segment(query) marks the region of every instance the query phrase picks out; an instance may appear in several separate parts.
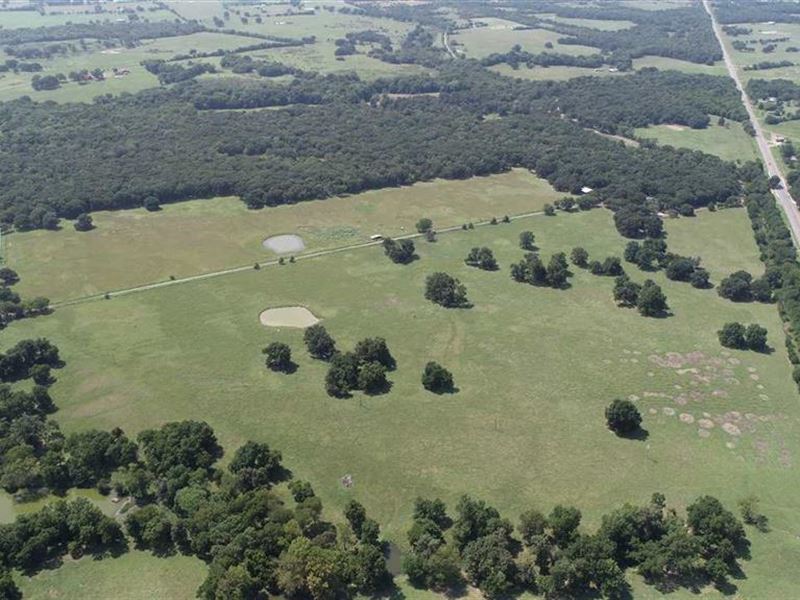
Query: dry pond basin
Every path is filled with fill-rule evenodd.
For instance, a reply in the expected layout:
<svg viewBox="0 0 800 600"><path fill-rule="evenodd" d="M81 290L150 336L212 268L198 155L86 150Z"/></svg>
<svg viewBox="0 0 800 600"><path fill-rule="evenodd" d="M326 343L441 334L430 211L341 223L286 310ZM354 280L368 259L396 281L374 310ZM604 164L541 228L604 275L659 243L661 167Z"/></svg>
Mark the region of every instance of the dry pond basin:
<svg viewBox="0 0 800 600"><path fill-rule="evenodd" d="M262 311L259 317L261 324L268 327L284 327L305 328L314 325L320 321L315 315L305 307L297 306L289 306L285 307L272 308Z"/></svg>
<svg viewBox="0 0 800 600"><path fill-rule="evenodd" d="M266 238L262 243L263 247L278 254L295 253L303 251L305 248L304 240L299 236L294 234L283 234Z"/></svg>

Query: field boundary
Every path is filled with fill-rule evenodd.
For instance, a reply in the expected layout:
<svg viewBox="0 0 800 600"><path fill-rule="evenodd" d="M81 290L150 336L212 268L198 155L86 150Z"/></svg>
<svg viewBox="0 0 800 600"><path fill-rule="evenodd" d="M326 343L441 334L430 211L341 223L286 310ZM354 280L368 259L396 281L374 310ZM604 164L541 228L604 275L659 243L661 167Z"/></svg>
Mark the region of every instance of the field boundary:
<svg viewBox="0 0 800 600"><path fill-rule="evenodd" d="M259 261L252 264L238 266L190 276L149 283L80 297L53 303L51 307L55 309L99 300L108 299L184 283L188 283L212 278L255 270L256 265L260 268L281 265L281 258L285 261L286 257L263 261ZM374 241L370 240L293 256L296 261L313 259L343 252L381 245L383 240ZM540 210L531 212L509 215L509 220L512 221L544 215L544 211ZM463 225L457 225L436 230L436 235L463 231ZM392 239L412 239L424 237L424 233L407 233ZM492 226L492 219L473 222L474 227Z"/></svg>

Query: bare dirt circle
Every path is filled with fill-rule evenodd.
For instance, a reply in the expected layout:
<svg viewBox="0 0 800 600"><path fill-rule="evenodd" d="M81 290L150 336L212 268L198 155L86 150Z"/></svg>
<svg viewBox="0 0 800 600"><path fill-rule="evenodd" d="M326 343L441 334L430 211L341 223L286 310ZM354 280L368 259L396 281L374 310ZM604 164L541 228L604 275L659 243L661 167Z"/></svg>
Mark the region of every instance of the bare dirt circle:
<svg viewBox="0 0 800 600"><path fill-rule="evenodd" d="M283 307L267 309L260 313L259 318L262 325L269 327L282 327L305 328L318 323L319 319L310 311L306 307L295 306L293 307Z"/></svg>
<svg viewBox="0 0 800 600"><path fill-rule="evenodd" d="M262 243L263 247L278 254L284 254L288 253L299 252L305 249L305 245L303 240L300 236L293 234L284 234L266 238Z"/></svg>

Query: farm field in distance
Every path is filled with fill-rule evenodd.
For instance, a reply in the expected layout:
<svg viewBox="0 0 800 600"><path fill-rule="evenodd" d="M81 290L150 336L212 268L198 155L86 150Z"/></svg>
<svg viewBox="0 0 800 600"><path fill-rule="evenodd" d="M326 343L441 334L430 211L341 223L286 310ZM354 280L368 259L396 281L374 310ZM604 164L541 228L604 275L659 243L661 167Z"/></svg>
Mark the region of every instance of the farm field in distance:
<svg viewBox="0 0 800 600"><path fill-rule="evenodd" d="M570 290L554 290L515 283L508 276L508 265L522 254L515 240L522 229L534 230L543 256L583 244L594 258L620 253L625 242L613 231L608 211L531 218L441 236L435 244L417 243L420 260L404 267L389 263L380 248L364 248L337 255L59 309L53 316L9 327L6 340L43 335L56 342L72 363L58 374L59 420L68 431L124 423L129 433L167 421L203 414L228 448L248 439L266 440L282 450L288 466L315 483L315 488L332 510L356 496L400 544L416 494L438 495L451 503L466 489L512 515L532 505L547 509L555 502L579 504L590 527L609 505L644 499L658 489L679 507L692 500L699 486L729 503L757 491L771 517L772 533L751 535L753 560L745 563L748 579L736 583L746 595L749 584L781 596L791 581L758 576L798 560L791 530L796 507L785 477L799 449L791 432L800 417L780 336L781 323L773 305L729 303L714 293L626 267L634 279L655 278L664 288L674 317L646 320L633 311L612 306L612 280L575 268ZM306 357L299 330L268 330L258 323L258 313L269 306L307 305L345 349L367 335L384 335L399 365L386 395L332 401L323 390L324 365ZM672 251L700 254L714 281L739 268L758 272L759 263L744 210L727 210L667 223ZM620 441L599 425L607 398L636 396L650 435L646 442ZM721 350L714 331L726 320L763 323L770 331L771 355ZM436 269L454 273L465 283L475 308L449 312L422 299L423 278ZM437 397L419 389L418 376L424 362L433 358L453 370L459 393ZM263 370L259 349L273 340L290 343L300 368L294 375L275 375ZM502 270L485 273L463 266L463 256L475 244L493 247ZM732 412L757 415L737 436L725 433L721 427ZM706 412L719 421L708 438L699 437L697 422ZM691 386L694 371L710 373L710 382ZM338 478L352 473L355 487L343 490ZM507 373L519 370L525 377L509 380ZM693 424L679 420L678 414L692 415ZM617 486L603 485L612 476Z"/></svg>
<svg viewBox="0 0 800 600"><path fill-rule="evenodd" d="M564 194L556 192L548 183L519 168L508 173L464 180L426 182L411 186L371 191L346 197L268 208L258 211L248 210L238 198L222 198L165 205L156 213L139 210L95 213L96 229L86 235L67 227L60 231L39 231L3 236L7 261L26 274L18 288L28 295L46 295L53 300L63 300L167 279L171 275L182 277L274 259L275 255L262 247L262 241L269 236L290 232L303 236L307 251L316 251L369 241L369 236L376 233L394 236L415 232L414 225L422 213L434 220L438 229L510 215L538 211Z"/></svg>
<svg viewBox="0 0 800 600"><path fill-rule="evenodd" d="M659 125L636 129L636 137L656 139L660 144L693 149L716 155L725 160L746 162L757 158L756 142L742 128L741 124L736 122L727 122L721 126L712 118L711 124L706 129L692 129L684 126L668 125Z"/></svg>

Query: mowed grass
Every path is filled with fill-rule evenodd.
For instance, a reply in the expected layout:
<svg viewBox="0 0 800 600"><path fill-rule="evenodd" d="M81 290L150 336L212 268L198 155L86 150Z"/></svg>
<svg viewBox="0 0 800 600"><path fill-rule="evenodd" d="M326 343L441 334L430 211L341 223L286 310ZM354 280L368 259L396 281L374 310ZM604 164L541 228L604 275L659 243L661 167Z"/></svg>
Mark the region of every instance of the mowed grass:
<svg viewBox="0 0 800 600"><path fill-rule="evenodd" d="M788 47L800 45L800 24L784 23L767 24L763 23L744 23L736 25L752 29L752 34L734 37L723 33L734 63L739 67L739 73L744 85L751 79L769 79L786 78L800 83L800 54L786 51ZM774 69L744 71L743 67L765 61L776 62L785 60L796 64L793 66ZM787 41L775 42L776 47L774 51L767 53L762 52L763 45L757 42L758 39L771 39L789 37ZM730 44L736 40L755 43L748 44L750 48L754 48L756 52L744 52L734 49Z"/></svg>
<svg viewBox="0 0 800 600"><path fill-rule="evenodd" d="M62 300L166 279L171 275L183 277L275 258L261 246L267 236L284 233L297 233L303 237L308 252L366 241L375 233L393 236L413 232L415 223L423 216L431 217L439 228L514 214L541 210L544 204L563 196L543 180L522 169L515 169L508 173L466 180L450 181L440 180L399 188L371 191L347 197L308 202L255 211L248 210L238 198L218 198L165 205L158 213L149 213L143 209L93 213L96 230L79 234L67 221L61 231L37 231L3 236L5 261L21 273L20 292L26 295L44 295L54 300Z"/></svg>
<svg viewBox="0 0 800 600"><path fill-rule="evenodd" d="M523 50L533 53L548 51L574 55L594 54L599 51L595 48L579 45L559 44L558 39L565 36L546 29L528 29L514 30L520 25L512 21L488 17L472 19L477 22L486 23L486 26L460 30L451 35L450 39L459 44L458 48L471 58L482 58L491 54L509 52L514 45L520 45ZM548 42L553 43L553 49L549 50L544 46Z"/></svg>
<svg viewBox="0 0 800 600"><path fill-rule="evenodd" d="M670 125L661 125L635 129L636 137L656 139L660 144L697 150L716 155L725 160L746 162L757 158L757 149L754 139L745 132L739 122L727 121L725 125L718 125L716 117L712 117L711 125L704 129L694 129L682 126Z"/></svg>
<svg viewBox="0 0 800 600"><path fill-rule="evenodd" d="M46 318L14 323L4 333L5 348L21 338L45 336L58 345L67 363L52 391L60 410L55 417L66 431L121 426L130 434L176 419L206 419L229 452L248 439L263 440L280 449L296 476L310 480L330 511L337 512L351 498L357 498L383 526L386 537L403 545L415 496L440 496L452 505L465 491L489 501L512 519L529 506L548 510L559 501L581 507L587 529L597 525L601 514L624 501L643 502L656 490L665 493L672 506L682 507L701 494L715 494L732 508L740 497L757 493L774 529L768 534L751 533L753 559L743 564L748 579L736 582L741 597L791 597L798 586L798 482L793 475L798 457L798 398L785 353L777 309L774 305L730 303L711 290L699 290L627 267L635 281L651 277L664 287L674 317L649 320L612 304L612 280L576 269L570 290L555 290L514 283L508 275L509 264L522 256L516 238L525 228L535 232L543 257L581 245L595 258L621 254L626 241L615 232L610 212L599 210L549 218L541 216L441 235L438 243L417 243L420 259L407 267L391 264L378 246L305 261L61 308ZM365 336L385 336L398 364L389 394L332 399L324 393L325 364L309 358L303 348L301 330L262 328L257 317L265 307L305 305L319 317L344 350ZM667 222L671 251L701 255L715 282L737 268L762 271L745 211L731 210ZM612 398L631 396L640 406L649 435L646 441L620 440L606 430L602 411ZM720 348L716 332L726 320L766 325L774 353L728 352ZM424 277L435 271L447 271L464 281L474 308L449 311L423 300ZM459 393L439 396L424 392L418 379L426 361L436 360L453 371ZM300 370L289 376L266 371L260 349L274 340L290 343ZM502 270L490 273L465 267L463 259L471 247L487 245L494 250ZM698 435L698 425L680 421L675 413L716 421L708 439ZM682 353L683 368L658 366L668 352ZM725 434L720 425L733 418L739 412L740 435ZM355 486L344 490L338 480L352 474ZM635 581L644 598L657 594Z"/></svg>
<svg viewBox="0 0 800 600"><path fill-rule="evenodd" d="M203 562L196 558L178 554L167 559L157 557L149 553L132 549L119 557L96 560L91 557L85 557L76 561L69 558L57 569L43 571L32 577L18 576L16 580L25 598L36 600L47 598L66 600L101 599L130 600L150 600L154 599L189 600L195 598L197 589L206 577L207 567Z"/></svg>
<svg viewBox="0 0 800 600"><path fill-rule="evenodd" d="M661 70L675 70L692 74L704 74L722 76L727 76L727 71L723 62L719 61L711 65L690 62L671 58L655 56L646 56L633 59L633 66L635 70L651 67Z"/></svg>

